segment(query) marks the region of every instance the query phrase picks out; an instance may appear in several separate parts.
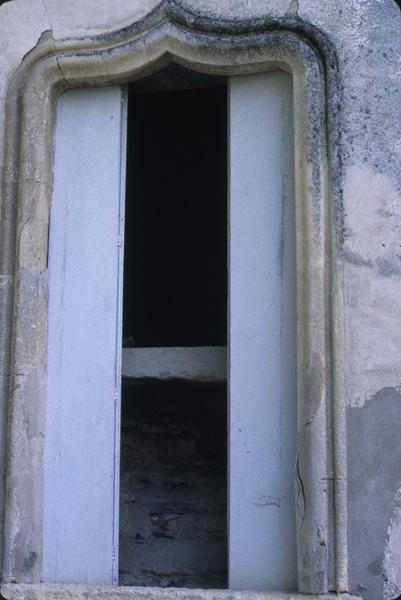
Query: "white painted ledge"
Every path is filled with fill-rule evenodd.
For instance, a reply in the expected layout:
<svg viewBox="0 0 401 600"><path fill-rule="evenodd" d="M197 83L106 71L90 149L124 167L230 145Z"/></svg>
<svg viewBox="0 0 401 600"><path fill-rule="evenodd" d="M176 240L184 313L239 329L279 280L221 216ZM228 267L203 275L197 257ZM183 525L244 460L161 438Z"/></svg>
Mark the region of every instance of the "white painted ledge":
<svg viewBox="0 0 401 600"><path fill-rule="evenodd" d="M336 600L361 600L360 598L346 593L338 594L308 595L295 592L259 592L220 590L207 590L168 588L122 587L51 584L2 584L1 589L2 595L8 600L149 600Z"/></svg>
<svg viewBox="0 0 401 600"><path fill-rule="evenodd" d="M217 382L225 382L227 377L227 352L226 347L190 347L136 348L124 348L122 355L122 375L127 378L168 380L177 379L188 381Z"/></svg>

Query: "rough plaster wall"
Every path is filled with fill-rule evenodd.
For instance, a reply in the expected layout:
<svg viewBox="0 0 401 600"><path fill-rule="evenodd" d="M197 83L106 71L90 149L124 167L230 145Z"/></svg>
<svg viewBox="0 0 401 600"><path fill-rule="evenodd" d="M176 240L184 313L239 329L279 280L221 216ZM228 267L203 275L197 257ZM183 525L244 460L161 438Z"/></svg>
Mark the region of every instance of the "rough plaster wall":
<svg viewBox="0 0 401 600"><path fill-rule="evenodd" d="M346 401L349 406L348 423L350 492L349 496L350 526L351 589L362 594L366 600L389 600L401 594L400 570L401 554L399 492L401 485L400 436L397 426L400 410L401 361L399 357L401 320L401 263L400 259L401 199L401 109L400 96L401 74L401 12L393 0L337 0L331 3L315 0L235 0L183 0L182 4L213 17L246 17L291 15L312 23L327 35L337 49L343 97L342 111L343 117L341 158L343 164L342 201L332 208L339 227L337 247L337 267L344 280L344 346L341 351L346 369ZM146 0L115 1L111 12L109 1L53 0L13 0L0 7L0 153L4 124L4 99L10 77L26 52L34 46L43 30L51 28L56 37L99 33L121 27L145 14L157 2ZM371 540L368 546L364 541L365 535ZM379 447L377 455L372 450Z"/></svg>
<svg viewBox="0 0 401 600"><path fill-rule="evenodd" d="M343 224L344 244L341 249L344 270L345 318L344 360L347 404L351 407L348 414L349 536L350 574L351 589L368 600L397 598L401 593L401 548L399 498L397 492L401 485L401 398L398 390L401 383L400 353L401 343L401 194L401 121L400 117L401 35L401 13L392 2L368 2L361 0L349 2L350 11L336 3L328 3L326 15L317 16L315 1L301 2L301 16L306 19L315 17L318 25L329 32L338 50L343 88L343 111L344 119L342 156L344 167L343 198L344 205Z"/></svg>
<svg viewBox="0 0 401 600"><path fill-rule="evenodd" d="M4 112L5 96L10 79L26 53L33 48L44 31L51 30L56 39L89 35L96 35L104 31L111 31L125 26L142 18L150 10L159 3L158 0L113 0L112 8L109 0L88 1L72 0L65 2L61 0L13 0L0 6L0 142L4 135ZM0 169L3 163L3 145L0 144Z"/></svg>
<svg viewBox="0 0 401 600"><path fill-rule="evenodd" d="M401 593L401 551L399 490L401 483L401 398L398 391L401 381L400 345L401 341L401 193L401 136L400 93L401 71L401 14L394 2L355 0L348 3L325 3L325 10L316 10L316 2L305 0L300 3L300 15L305 19L314 19L317 25L328 32L338 51L343 95L342 159L344 167L343 196L343 227L344 245L339 248L343 266L345 306L344 353L346 401L350 407L348 414L349 544L351 590L370 600L397 598Z"/></svg>
<svg viewBox="0 0 401 600"><path fill-rule="evenodd" d="M356 591L367 598L382 598L384 589L384 598L397 598L400 592L401 566L399 554L401 515L401 498L399 493L401 464L401 448L399 442L401 438L401 394L392 388L384 388L368 401L363 409L356 407L348 409L349 466L353 474L350 481L349 490L351 501L357 503L350 525L351 557L350 567L352 579L356 582Z"/></svg>

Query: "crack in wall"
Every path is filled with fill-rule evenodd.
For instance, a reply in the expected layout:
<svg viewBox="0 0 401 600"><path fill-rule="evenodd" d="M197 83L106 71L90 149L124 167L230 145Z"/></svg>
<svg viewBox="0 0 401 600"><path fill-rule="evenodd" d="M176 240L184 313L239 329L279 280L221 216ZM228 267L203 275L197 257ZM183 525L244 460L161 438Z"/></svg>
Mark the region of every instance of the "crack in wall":
<svg viewBox="0 0 401 600"><path fill-rule="evenodd" d="M46 0L42 0L42 4L44 9L45 17L46 17L49 24L49 27L52 32L53 28L50 18L47 3L46 5Z"/></svg>
<svg viewBox="0 0 401 600"><path fill-rule="evenodd" d="M296 507L298 515L301 517L301 528L304 522L306 510L306 503L305 492L303 483L300 471L299 458L299 454L296 461L295 478L297 488Z"/></svg>
<svg viewBox="0 0 401 600"><path fill-rule="evenodd" d="M286 13L286 15L290 15L298 17L299 15L299 0L292 0L292 1Z"/></svg>
<svg viewBox="0 0 401 600"><path fill-rule="evenodd" d="M49 29L42 33L41 40L43 39L46 34L51 40L54 48L56 51L56 41L54 35L54 31L53 33L54 27L51 18L50 19L49 9L47 5L46 0L42 0L43 7L45 16L49 25ZM60 63L59 56L56 55L55 57L59 71L62 76L64 81L68 81L67 80L63 71Z"/></svg>

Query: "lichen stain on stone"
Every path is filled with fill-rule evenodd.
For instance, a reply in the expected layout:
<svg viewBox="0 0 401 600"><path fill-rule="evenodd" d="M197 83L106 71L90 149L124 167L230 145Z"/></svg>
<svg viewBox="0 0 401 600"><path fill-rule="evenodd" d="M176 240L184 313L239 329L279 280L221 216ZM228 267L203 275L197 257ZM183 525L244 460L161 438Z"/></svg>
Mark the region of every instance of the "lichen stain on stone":
<svg viewBox="0 0 401 600"><path fill-rule="evenodd" d="M30 573L32 570L36 562L38 557L36 552L30 552L26 558L25 557L24 565L24 569L25 571Z"/></svg>

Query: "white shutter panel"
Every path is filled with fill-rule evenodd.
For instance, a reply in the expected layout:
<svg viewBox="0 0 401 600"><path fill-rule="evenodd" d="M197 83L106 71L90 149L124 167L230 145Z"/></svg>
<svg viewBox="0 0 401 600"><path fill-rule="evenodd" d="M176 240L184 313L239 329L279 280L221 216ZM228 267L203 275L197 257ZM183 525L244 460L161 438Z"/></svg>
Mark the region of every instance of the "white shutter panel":
<svg viewBox="0 0 401 600"><path fill-rule="evenodd" d="M48 388L45 442L43 572L43 581L101 584L115 583L117 579L119 455L122 248L124 175L126 120L124 93L120 87L68 91L60 97L57 112L54 189L50 223L49 266Z"/></svg>
<svg viewBox="0 0 401 600"><path fill-rule="evenodd" d="M294 220L292 90L290 75L279 71L258 75L231 77L229 89L230 164L230 288L230 336L229 385L230 419L229 556L230 588L267 590L296 589L297 582L295 517L294 512L294 472L296 433L296 357L295 242Z"/></svg>

